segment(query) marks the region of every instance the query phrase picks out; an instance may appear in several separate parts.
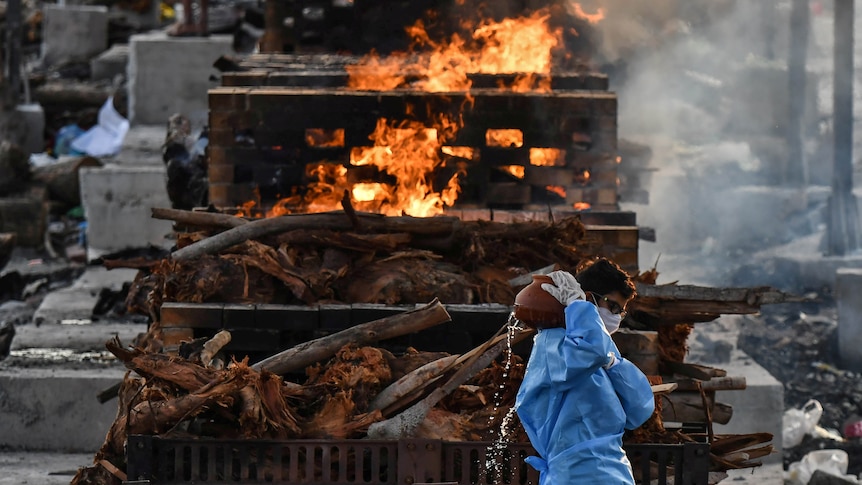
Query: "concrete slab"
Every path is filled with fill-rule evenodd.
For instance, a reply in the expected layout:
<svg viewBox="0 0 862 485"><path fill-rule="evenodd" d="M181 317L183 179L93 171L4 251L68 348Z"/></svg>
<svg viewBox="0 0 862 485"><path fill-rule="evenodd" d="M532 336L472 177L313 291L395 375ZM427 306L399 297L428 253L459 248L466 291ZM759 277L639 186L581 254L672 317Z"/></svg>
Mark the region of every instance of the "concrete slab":
<svg viewBox="0 0 862 485"><path fill-rule="evenodd" d="M42 48L43 62L47 65L56 65L67 62L76 61L86 61L108 48L108 10L106 6L56 5L46 4L43 10L44 15L43 30L43 43Z"/></svg>
<svg viewBox="0 0 862 485"><path fill-rule="evenodd" d="M773 435L772 444L777 453L763 459L763 463L782 463L782 418L784 410L784 389L782 384L744 352L734 349L730 362L717 366L727 371L728 376L744 376L748 387L744 390L716 392L716 399L733 407L733 417L727 425L714 425L714 432L718 434L746 434L756 432L767 432Z"/></svg>
<svg viewBox="0 0 862 485"><path fill-rule="evenodd" d="M741 317L736 315L727 315L714 322L697 324L688 339L689 353L686 362L700 363L725 370L730 377L745 377L747 386L745 390L721 391L716 392L716 401L730 405L733 409L733 416L727 425L714 424L714 432L718 434L745 434L757 432L767 432L773 435L772 445L777 452L763 459L763 463L782 463L781 441L782 433L782 418L784 410L784 390L783 385L746 353L737 348L737 344Z"/></svg>
<svg viewBox="0 0 862 485"><path fill-rule="evenodd" d="M111 270L100 267L88 267L82 275L70 286L50 293L45 297L34 315L34 321L37 325L46 324L58 324L62 323L79 324L91 320L93 309L98 299L99 293L104 287L116 291L120 290L124 283L133 281L137 271L123 268Z"/></svg>
<svg viewBox="0 0 862 485"><path fill-rule="evenodd" d="M155 207L171 207L165 184L165 166L128 166L110 165L99 168L83 168L80 172L82 202L88 223L87 231L88 258L93 259L107 253L129 248L138 248L150 245L169 247L172 243L165 238L172 233L171 222L152 219L150 210Z"/></svg>
<svg viewBox="0 0 862 485"><path fill-rule="evenodd" d="M155 125L138 125L132 126L123 141L119 154L108 161L113 164L128 166L163 166L162 149L167 133L166 123Z"/></svg>
<svg viewBox="0 0 862 485"><path fill-rule="evenodd" d="M128 69L129 117L132 124L164 124L173 113L182 113L194 121L206 120L208 111L207 90L219 84L210 77L218 73L212 65L219 57L232 52L232 35L215 35L207 37L188 37L184 38L170 37L164 32L152 32L131 36L130 41L130 53Z"/></svg>
<svg viewBox="0 0 862 485"><path fill-rule="evenodd" d="M125 370L119 365L115 368L79 370L34 368L9 368L0 370L0 427L3 431L0 435L0 448L7 447L15 449L44 450L70 452L93 452L99 448L116 416L116 400L101 405L96 398L97 394L120 381Z"/></svg>
<svg viewBox="0 0 862 485"><path fill-rule="evenodd" d="M109 49L103 52L96 57L90 60L91 80L112 80L119 75L124 77L127 72L127 67L129 55L129 48L128 44L115 44Z"/></svg>

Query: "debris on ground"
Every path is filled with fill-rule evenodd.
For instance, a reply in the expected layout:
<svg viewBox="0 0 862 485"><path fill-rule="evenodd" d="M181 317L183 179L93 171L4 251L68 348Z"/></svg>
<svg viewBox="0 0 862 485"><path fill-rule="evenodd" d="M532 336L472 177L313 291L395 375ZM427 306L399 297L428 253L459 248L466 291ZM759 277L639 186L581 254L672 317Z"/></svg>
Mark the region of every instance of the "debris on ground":
<svg viewBox="0 0 862 485"><path fill-rule="evenodd" d="M818 426L844 437L843 441L807 433L798 446L783 449L785 470L793 463L800 461L808 452L825 448L845 450L849 455L848 474L855 475L862 473L862 441L859 436L845 436L845 427L859 421L862 411L862 379L859 374L842 369L838 357L836 304L829 294L820 294L815 302L793 303L764 307L760 315L747 315L742 318L738 346L784 385L785 409L803 408L811 399L817 400L822 406L822 414L818 421Z"/></svg>

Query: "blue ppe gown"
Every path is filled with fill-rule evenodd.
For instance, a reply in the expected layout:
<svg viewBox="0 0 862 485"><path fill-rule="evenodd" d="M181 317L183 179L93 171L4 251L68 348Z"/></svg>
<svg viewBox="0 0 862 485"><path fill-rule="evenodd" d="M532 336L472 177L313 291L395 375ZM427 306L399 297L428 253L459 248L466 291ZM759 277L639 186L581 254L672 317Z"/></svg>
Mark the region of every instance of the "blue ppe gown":
<svg viewBox="0 0 862 485"><path fill-rule="evenodd" d="M654 412L654 400L649 381L635 365L619 356L619 352L602 323L595 305L579 299L565 309L566 328L542 329L536 335L524 378L516 398L516 411L538 456L525 460L540 472L540 485L605 484L634 484L631 466L622 447L622 437L625 429L633 429L644 423ZM611 351L618 358L617 364L606 370Z"/></svg>

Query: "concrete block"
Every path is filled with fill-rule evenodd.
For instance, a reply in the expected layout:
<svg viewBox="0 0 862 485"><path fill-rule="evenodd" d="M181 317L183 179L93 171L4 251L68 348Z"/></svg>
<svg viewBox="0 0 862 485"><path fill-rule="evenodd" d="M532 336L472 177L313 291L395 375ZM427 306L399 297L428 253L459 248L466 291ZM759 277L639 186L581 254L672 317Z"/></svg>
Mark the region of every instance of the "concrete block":
<svg viewBox="0 0 862 485"><path fill-rule="evenodd" d="M116 401L103 405L95 398L98 393L120 381L125 371L120 365L115 368L98 370L78 370L42 368L18 369L8 369L0 371L0 427L3 431L0 435L0 447L71 452L94 452L99 449L117 413Z"/></svg>
<svg viewBox="0 0 862 485"><path fill-rule="evenodd" d="M15 110L21 117L22 121L27 128L26 137L22 144L22 148L27 154L42 153L45 149L45 114L41 105L37 103L31 103L18 105Z"/></svg>
<svg viewBox="0 0 862 485"><path fill-rule="evenodd" d="M218 85L217 81L211 81L210 77L217 74L213 64L219 57L232 51L232 37L227 35L217 35L206 37L187 37L183 38L169 37L163 31L132 36L130 40L130 52L128 68L129 118L133 124L164 124L173 113L182 113L198 124L207 117L208 109L207 90Z"/></svg>
<svg viewBox="0 0 862 485"><path fill-rule="evenodd" d="M106 50L108 46L108 8L103 6L59 5L46 4L43 10L44 14L42 54L44 63L48 65L55 65L72 61L87 61L92 57Z"/></svg>
<svg viewBox="0 0 862 485"><path fill-rule="evenodd" d="M88 267L84 274L75 281L72 285L50 293L44 298L34 314L33 320L37 325L45 323L52 324L68 321L84 322L92 320L94 308L99 298L100 291L104 288L119 292L124 283L133 282L138 270L123 268L109 270L100 266L97 267Z"/></svg>
<svg viewBox="0 0 862 485"><path fill-rule="evenodd" d="M720 391L716 392L716 401L731 405L733 409L733 416L727 425L714 424L714 433L719 434L745 434L757 432L767 432L773 435L772 444L777 453L764 458L763 463L780 463L782 459L782 418L784 410L784 389L782 384L749 356L740 350L735 350L732 354L731 362L718 366L727 371L728 376L745 377L747 385L746 390Z"/></svg>
<svg viewBox="0 0 862 485"><path fill-rule="evenodd" d="M129 48L128 44L116 44L90 61L91 75L91 80L112 80L119 75L125 76L127 72L127 67L129 55Z"/></svg>
<svg viewBox="0 0 862 485"><path fill-rule="evenodd" d="M862 372L862 300L858 297L862 289L862 269L856 268L842 268L837 270L836 277L835 291L838 313L838 329L839 354L843 368L856 372Z"/></svg>
<svg viewBox="0 0 862 485"><path fill-rule="evenodd" d="M165 239L172 231L170 222L153 219L150 212L153 207L171 207L165 184L165 166L150 165L145 167L125 166L87 167L80 170L80 180L82 203L88 223L87 232L88 258L92 259L103 254L129 248L140 248L151 244L162 247L170 247L170 242Z"/></svg>

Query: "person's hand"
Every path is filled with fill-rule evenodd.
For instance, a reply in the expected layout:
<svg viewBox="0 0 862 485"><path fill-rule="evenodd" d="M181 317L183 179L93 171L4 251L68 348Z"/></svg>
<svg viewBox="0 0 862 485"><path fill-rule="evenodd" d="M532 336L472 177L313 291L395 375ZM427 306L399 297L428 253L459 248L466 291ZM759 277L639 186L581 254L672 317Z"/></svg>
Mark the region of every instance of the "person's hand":
<svg viewBox="0 0 862 485"><path fill-rule="evenodd" d="M580 285L573 275L565 271L558 270L547 274L553 280L554 284L544 283L540 287L556 298L562 305L567 306L574 301L585 299L585 294Z"/></svg>

